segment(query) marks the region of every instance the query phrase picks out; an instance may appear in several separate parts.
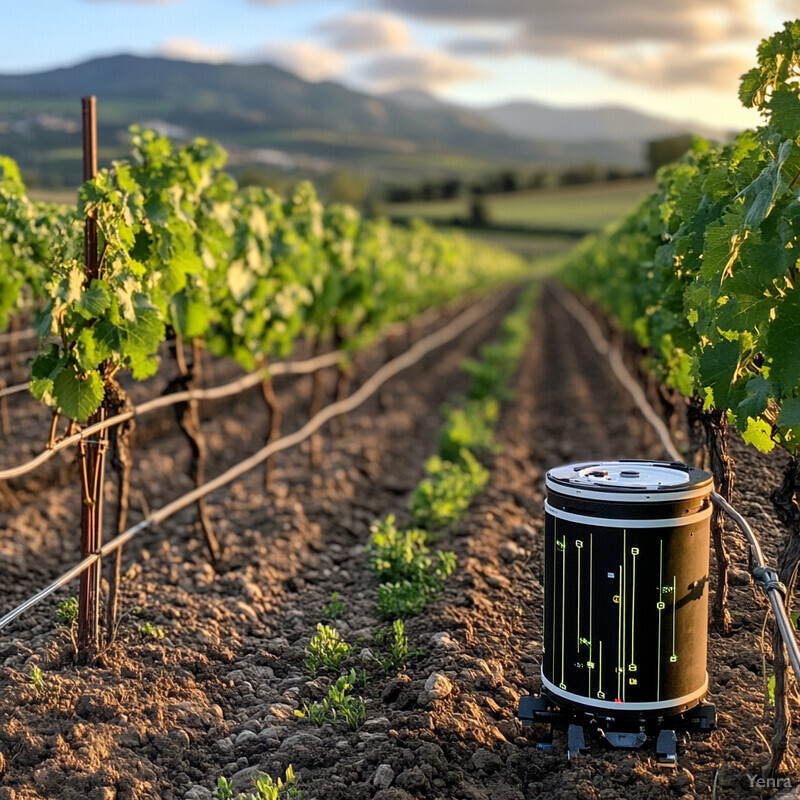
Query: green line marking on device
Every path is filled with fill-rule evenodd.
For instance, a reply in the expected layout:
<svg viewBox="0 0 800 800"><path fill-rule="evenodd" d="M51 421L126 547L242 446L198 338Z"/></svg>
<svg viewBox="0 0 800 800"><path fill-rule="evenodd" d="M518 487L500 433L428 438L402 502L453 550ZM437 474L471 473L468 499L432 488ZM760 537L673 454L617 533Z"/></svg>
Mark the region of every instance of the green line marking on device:
<svg viewBox="0 0 800 800"><path fill-rule="evenodd" d="M583 545L583 540L576 540L575 544L577 551L577 607L576 612L577 622L576 645L576 652L580 653L581 637L581 583L582 579L581 570L581 557Z"/></svg>
<svg viewBox="0 0 800 800"><path fill-rule="evenodd" d="M619 565L619 594L617 595L618 611L618 638L617 661L617 669L616 667L618 688L617 689L617 698L621 698L622 688L622 653L623 631L622 625L623 613L623 599L622 595L623 587L623 582L622 574L623 566Z"/></svg>
<svg viewBox="0 0 800 800"><path fill-rule="evenodd" d="M632 558L631 600L631 626L630 649L630 660L629 671L636 671L635 650L635 632L636 630L635 617L636 581L636 559L640 552L638 547L632 547L630 551Z"/></svg>
<svg viewBox="0 0 800 800"><path fill-rule="evenodd" d="M561 619L562 623L561 636L561 687L565 688L564 684L565 674L565 633L566 611L566 536L564 535L561 542L562 564L562 600Z"/></svg>
<svg viewBox="0 0 800 800"><path fill-rule="evenodd" d="M598 686L597 699L605 699L605 694L602 688L603 680L602 660L603 650L603 643L601 639L599 642L599 657Z"/></svg>
<svg viewBox="0 0 800 800"><path fill-rule="evenodd" d="M678 657L676 650L676 618L677 604L676 581L676 577L674 574L673 579L672 596L673 606L673 619L672 642L672 653L669 660L673 663L678 661Z"/></svg>
<svg viewBox="0 0 800 800"><path fill-rule="evenodd" d="M660 696L661 648L662 618L664 607L662 595L663 579L663 540L660 540L659 577L659 599L657 604L658 616L657 658L657 695L656 700L660 702Z"/></svg>
<svg viewBox="0 0 800 800"><path fill-rule="evenodd" d="M620 666L622 670L621 680L622 690L621 697L624 703L627 682L625 672L625 666L627 662L626 654L626 650L627 610L627 531L623 528L622 575L622 590L621 594L622 610L622 626L621 631L622 643L621 662Z"/></svg>
<svg viewBox="0 0 800 800"><path fill-rule="evenodd" d="M591 686L592 670L594 669L593 652L593 557L593 534L590 532L589 575L589 659L587 663L588 669L588 682L587 695L591 697Z"/></svg>

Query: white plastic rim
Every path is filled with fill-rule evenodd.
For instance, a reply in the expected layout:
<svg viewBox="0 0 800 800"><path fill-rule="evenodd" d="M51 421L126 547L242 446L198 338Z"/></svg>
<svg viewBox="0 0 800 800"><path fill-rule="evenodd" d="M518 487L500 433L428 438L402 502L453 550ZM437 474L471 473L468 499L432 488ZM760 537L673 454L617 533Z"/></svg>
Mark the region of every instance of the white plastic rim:
<svg viewBox="0 0 800 800"><path fill-rule="evenodd" d="M607 527L621 529L668 528L683 527L699 523L708 519L712 514L714 509L711 504L706 508L692 515L679 517L672 517L665 519L640 519L600 518L573 513L555 508L545 501L544 507L546 513L556 518L590 527Z"/></svg>
<svg viewBox="0 0 800 800"><path fill-rule="evenodd" d="M709 496L711 492L711 487L701 487L680 492L669 492L647 493L643 492L597 491L569 486L546 479L546 487L553 492L566 496L608 502L616 502L632 504L650 502L670 502Z"/></svg>
<svg viewBox="0 0 800 800"><path fill-rule="evenodd" d="M542 683L556 698L560 698L579 705L588 710L599 709L617 712L643 712L662 711L695 705L708 691L708 672L703 687L688 695L663 701L653 702L618 702L598 699L577 694L561 689L549 680L541 673Z"/></svg>
<svg viewBox="0 0 800 800"><path fill-rule="evenodd" d="M546 485L548 490L571 497L609 502L635 503L650 502L670 502L708 496L713 488L711 479L698 486L695 482L685 488L680 487L690 482L690 476L684 471L660 462L611 461L607 462L587 462L559 466L546 473Z"/></svg>

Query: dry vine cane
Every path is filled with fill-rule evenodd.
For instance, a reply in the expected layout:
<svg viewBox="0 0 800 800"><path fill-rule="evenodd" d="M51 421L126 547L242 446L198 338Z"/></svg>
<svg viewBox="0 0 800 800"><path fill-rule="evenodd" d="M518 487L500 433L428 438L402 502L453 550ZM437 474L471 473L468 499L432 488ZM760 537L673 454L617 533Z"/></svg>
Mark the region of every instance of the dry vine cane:
<svg viewBox="0 0 800 800"><path fill-rule="evenodd" d="M114 529L116 537L126 530L130 498L130 479L133 463L131 452L131 445L135 427L135 419L131 418L110 429L110 451L111 463L117 475L117 498ZM106 633L108 646L115 641L118 631L119 618L118 605L119 589L121 578L122 547L117 547L109 576L109 592L107 602L107 626ZM111 417L126 411L133 411L133 406L127 394L113 379L106 384L106 400Z"/></svg>
<svg viewBox="0 0 800 800"><path fill-rule="evenodd" d="M205 473L207 458L207 444L201 426L197 399L175 405L175 413L179 426L189 442L191 450L190 474L196 486L200 487L205 481ZM172 332L169 338L169 348L178 368L178 373L167 385L164 394L182 391L189 391L196 386L200 378L200 346L196 339L192 341L192 362L187 364L182 337ZM222 554L220 545L211 523L204 496L197 499L198 516L212 563L215 568L220 564Z"/></svg>
<svg viewBox="0 0 800 800"><path fill-rule="evenodd" d="M266 439L266 444L270 444L280 438L282 423L282 409L275 392L272 377L268 375L260 382L261 393L268 412L268 433ZM271 456L265 460L264 475L264 487L265 491L269 489L271 483L274 467L274 457ZM266 362L263 358L257 366L260 370L266 368Z"/></svg>

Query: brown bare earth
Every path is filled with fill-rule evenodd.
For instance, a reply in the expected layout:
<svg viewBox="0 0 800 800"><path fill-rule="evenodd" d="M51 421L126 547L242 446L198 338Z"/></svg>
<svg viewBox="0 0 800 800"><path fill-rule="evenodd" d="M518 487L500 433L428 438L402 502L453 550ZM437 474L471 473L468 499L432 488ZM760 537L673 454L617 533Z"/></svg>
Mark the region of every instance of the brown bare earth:
<svg viewBox="0 0 800 800"><path fill-rule="evenodd" d="M552 465L594 458L661 458L655 438L576 323L547 293L534 319L533 339L518 375L515 399L505 405L497 435L503 452L486 458L492 481L440 547L456 551L459 564L442 597L405 625L414 656L399 674L385 674L379 664L386 647L377 643L376 589L364 551L371 521L392 512L404 519L410 491L423 475L424 459L436 451L441 405L467 384L459 362L492 336L513 298L468 333L400 376L349 418L344 436L324 434L322 465L311 471L305 448L279 455L273 486L265 493L259 471L210 497L209 509L228 558L218 574L208 564L192 508L127 547L119 638L92 667L76 667L69 638L54 628L56 603L76 589L51 598L0 634L0 800L210 799L218 776L232 777L242 792L260 770L278 776L292 763L305 800L521 800L562 797L589 800L711 797L740 800L775 794L754 784L767 755L768 720L760 641L766 606L746 578L746 550L733 536L732 636L710 635L710 696L718 708L719 730L687 739L674 773L657 769L651 743L639 752L605 751L595 742L591 755L567 763L562 735L557 733L553 751L537 750L534 734L513 719L518 698L537 689L541 647L543 477ZM36 479L19 479L0 498L0 615L78 559L75 466L65 459ZM340 725L316 727L293 714L305 702L323 697L330 678L309 679L302 669L305 648L333 591L347 604L335 626L356 651L347 666L368 671L368 683L357 690L366 701L367 721L354 732ZM187 447L168 415L141 429L135 452L133 522L143 507L156 508L189 488ZM205 424L213 453L212 475L261 446L266 422L259 395L255 392L216 408ZM759 531L771 559L781 535L767 496L778 483L785 458L751 453L736 443L739 487L736 503ZM41 447L47 421L23 396L11 398L15 437L4 446L3 465ZM310 389L310 378L279 384L288 432L301 424ZM373 370L383 352L381 347L359 360L361 378ZM142 638L137 631L146 622L164 627L165 639ZM27 676L35 664L43 671L44 690L37 692Z"/></svg>

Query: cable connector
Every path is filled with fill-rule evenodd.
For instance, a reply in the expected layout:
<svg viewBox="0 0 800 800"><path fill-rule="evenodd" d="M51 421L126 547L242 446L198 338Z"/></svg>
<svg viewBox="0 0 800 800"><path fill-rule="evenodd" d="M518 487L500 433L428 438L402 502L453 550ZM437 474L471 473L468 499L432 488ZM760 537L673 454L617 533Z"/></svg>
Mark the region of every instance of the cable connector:
<svg viewBox="0 0 800 800"><path fill-rule="evenodd" d="M773 569L767 566L758 566L752 570L752 575L755 582L760 585L766 595L771 591L777 590L784 599L786 598L787 590L785 585L779 580L778 573Z"/></svg>

